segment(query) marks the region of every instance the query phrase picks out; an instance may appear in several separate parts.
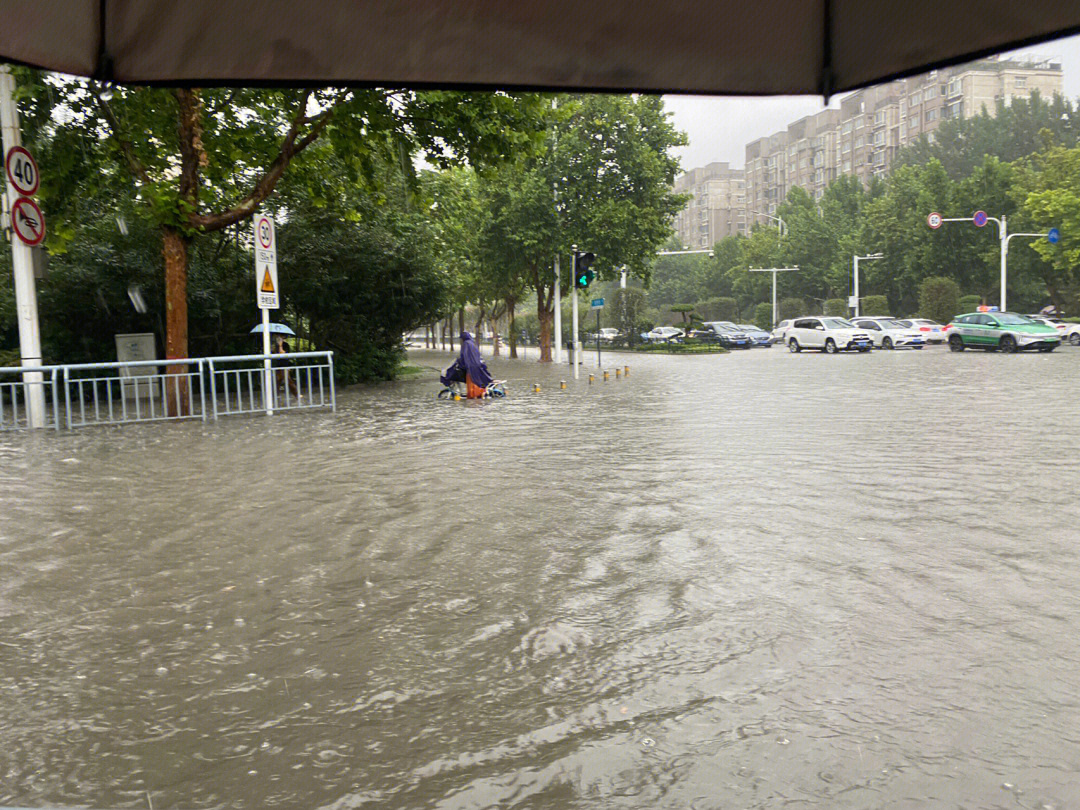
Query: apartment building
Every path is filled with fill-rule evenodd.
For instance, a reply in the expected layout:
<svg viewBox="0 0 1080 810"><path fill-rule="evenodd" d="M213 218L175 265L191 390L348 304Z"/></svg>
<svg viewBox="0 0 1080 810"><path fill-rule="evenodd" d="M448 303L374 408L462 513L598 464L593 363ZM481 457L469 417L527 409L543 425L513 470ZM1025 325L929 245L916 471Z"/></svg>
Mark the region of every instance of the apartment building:
<svg viewBox="0 0 1080 810"><path fill-rule="evenodd" d="M745 154L745 189L748 221L765 224L795 185L803 188L819 200L830 183L841 175L855 175L866 185L873 176L887 173L898 150L925 135L930 137L944 119L973 117L985 110L994 115L998 103L1010 104L1014 98L1026 98L1036 90L1046 98L1062 93L1063 79L1060 61L1042 58L997 58L955 67L854 92L841 100L839 109L829 109L790 124L786 130L747 144Z"/></svg>
<svg viewBox="0 0 1080 810"><path fill-rule="evenodd" d="M709 248L727 236L747 233L747 227L744 170L732 169L727 162L713 162L704 167L691 170L675 180L674 189L677 193L691 194L691 198L686 207L675 218L674 227L680 242L687 248Z"/></svg>

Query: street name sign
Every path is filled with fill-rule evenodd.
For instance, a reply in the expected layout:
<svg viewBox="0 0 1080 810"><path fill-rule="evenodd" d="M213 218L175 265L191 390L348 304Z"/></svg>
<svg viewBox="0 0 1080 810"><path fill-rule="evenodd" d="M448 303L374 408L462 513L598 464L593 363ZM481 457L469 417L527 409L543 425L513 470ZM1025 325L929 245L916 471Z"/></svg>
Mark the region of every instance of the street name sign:
<svg viewBox="0 0 1080 810"><path fill-rule="evenodd" d="M258 308L267 310L280 308L280 300L277 269L276 238L273 220L267 214L257 214L255 218L255 277Z"/></svg>
<svg viewBox="0 0 1080 810"><path fill-rule="evenodd" d="M599 309L604 307L605 302L604 298L591 299L591 309Z"/></svg>

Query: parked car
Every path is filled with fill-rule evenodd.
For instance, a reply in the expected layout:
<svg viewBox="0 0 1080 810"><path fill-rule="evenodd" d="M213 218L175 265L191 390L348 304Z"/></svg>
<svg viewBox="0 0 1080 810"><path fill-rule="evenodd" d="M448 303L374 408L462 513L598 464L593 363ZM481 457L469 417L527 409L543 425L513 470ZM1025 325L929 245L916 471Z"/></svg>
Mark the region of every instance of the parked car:
<svg viewBox="0 0 1080 810"><path fill-rule="evenodd" d="M771 333L756 326L751 324L736 324L739 329L748 335L753 342L753 346L761 346L768 347L772 345L773 341L773 337Z"/></svg>
<svg viewBox="0 0 1080 810"><path fill-rule="evenodd" d="M895 319L883 317L858 317L850 319L853 325L867 331L875 347L889 350L897 348L909 348L922 349L925 343L921 332L914 328L905 326Z"/></svg>
<svg viewBox="0 0 1080 810"><path fill-rule="evenodd" d="M805 348L819 349L827 353L835 353L846 350L856 350L862 352L869 352L874 344L866 330L857 328L849 321L836 317L810 317L795 319L785 335L790 352L796 353Z"/></svg>
<svg viewBox="0 0 1080 810"><path fill-rule="evenodd" d="M787 333L793 322L793 320L789 319L787 320L782 320L777 324L772 333L774 343L782 343L786 344L786 339Z"/></svg>
<svg viewBox="0 0 1080 810"><path fill-rule="evenodd" d="M1041 323L1056 328L1061 335L1066 334L1070 325L1056 316L1032 315L1025 315L1036 323Z"/></svg>
<svg viewBox="0 0 1080 810"><path fill-rule="evenodd" d="M706 322L703 326L716 334L721 344L728 348L751 348L753 344L751 337L730 322L721 322Z"/></svg>
<svg viewBox="0 0 1080 810"><path fill-rule="evenodd" d="M1062 336L1063 340L1067 340L1072 346L1080 346L1080 324L1068 324L1066 330Z"/></svg>
<svg viewBox="0 0 1080 810"><path fill-rule="evenodd" d="M990 351L1000 350L1010 353L1023 350L1053 351L1061 342L1061 336L1056 328L1036 322L1026 316L1007 312L976 312L958 316L947 326L950 350L962 351L966 348L980 348Z"/></svg>
<svg viewBox="0 0 1080 810"><path fill-rule="evenodd" d="M683 330L669 326L661 326L641 335L642 339L648 342L659 343L677 341L681 340L683 336Z"/></svg>
<svg viewBox="0 0 1080 810"><path fill-rule="evenodd" d="M599 331L599 336L601 343L607 343L609 344L621 338L622 336L618 329L614 328L601 328Z"/></svg>
<svg viewBox="0 0 1080 810"><path fill-rule="evenodd" d="M896 319L898 323L906 327L918 329L922 334L925 342L930 343L944 343L947 337L944 326L930 319L916 318L909 319Z"/></svg>

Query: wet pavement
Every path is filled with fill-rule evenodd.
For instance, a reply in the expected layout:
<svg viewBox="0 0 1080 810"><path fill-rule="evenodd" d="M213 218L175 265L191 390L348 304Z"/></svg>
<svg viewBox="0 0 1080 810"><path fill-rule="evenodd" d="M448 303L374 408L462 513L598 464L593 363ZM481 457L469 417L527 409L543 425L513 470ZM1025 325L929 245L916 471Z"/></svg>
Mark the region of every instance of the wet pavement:
<svg viewBox="0 0 1080 810"><path fill-rule="evenodd" d="M454 808L1063 808L1080 806L1080 505L1080 431L1075 410L1080 351L1067 346L1050 355L951 354L946 349L833 356L769 349L711 357L605 356L631 366L630 378L588 385L568 371L525 360L489 363L511 385L505 402L437 402L435 376L339 391L339 412L0 437L0 805L121 807ZM447 353L416 350L414 363L448 366Z"/></svg>

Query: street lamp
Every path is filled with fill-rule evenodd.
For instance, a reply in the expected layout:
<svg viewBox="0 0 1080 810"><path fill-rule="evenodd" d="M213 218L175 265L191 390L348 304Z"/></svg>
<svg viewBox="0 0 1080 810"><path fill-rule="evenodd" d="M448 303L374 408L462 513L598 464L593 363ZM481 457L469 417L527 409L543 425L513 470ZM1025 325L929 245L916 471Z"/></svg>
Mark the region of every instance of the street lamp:
<svg viewBox="0 0 1080 810"><path fill-rule="evenodd" d="M860 260L875 260L885 258L881 252L862 256L857 255L853 257L854 261L853 277L854 281L853 288L853 294L849 302L849 306L853 307L855 311L853 316L858 317L860 313L859 278L859 272L858 268Z"/></svg>
<svg viewBox="0 0 1080 810"><path fill-rule="evenodd" d="M798 266L787 268L748 268L749 272L768 272L772 273L772 324L774 330L778 321L777 314L777 272L791 272L800 270Z"/></svg>
<svg viewBox="0 0 1080 810"><path fill-rule="evenodd" d="M674 255L703 254L707 254L712 258L714 255L714 249L692 249L690 250L664 251L657 251L655 255L659 256Z"/></svg>
<svg viewBox="0 0 1080 810"><path fill-rule="evenodd" d="M779 229L780 235L786 237L788 233L786 224L781 217L772 215L761 211L751 210L750 213L765 217L779 223Z"/></svg>

